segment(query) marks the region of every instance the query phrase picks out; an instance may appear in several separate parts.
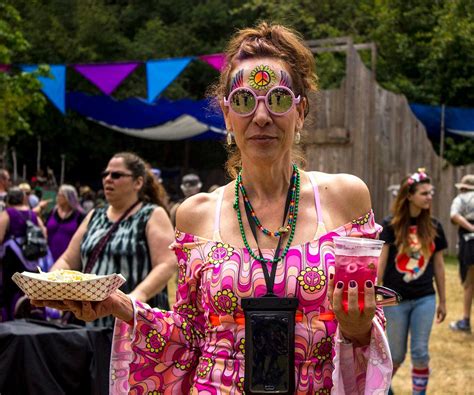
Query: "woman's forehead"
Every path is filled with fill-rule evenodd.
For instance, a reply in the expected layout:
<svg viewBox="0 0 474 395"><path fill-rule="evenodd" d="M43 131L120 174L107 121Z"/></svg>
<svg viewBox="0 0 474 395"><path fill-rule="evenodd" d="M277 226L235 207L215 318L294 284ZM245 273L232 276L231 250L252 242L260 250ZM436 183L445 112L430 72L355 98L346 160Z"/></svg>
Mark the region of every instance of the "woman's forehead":
<svg viewBox="0 0 474 395"><path fill-rule="evenodd" d="M429 183L420 183L417 185L416 192L422 192L429 191L433 189L433 185Z"/></svg>
<svg viewBox="0 0 474 395"><path fill-rule="evenodd" d="M123 158L119 157L115 157L109 160L107 167L110 168L126 168Z"/></svg>
<svg viewBox="0 0 474 395"><path fill-rule="evenodd" d="M253 58L251 59L247 59L237 63L230 76L230 90L245 86L253 88L255 90L267 90L276 85L282 85L291 88L292 86L292 80L285 63L277 59L269 58Z"/></svg>

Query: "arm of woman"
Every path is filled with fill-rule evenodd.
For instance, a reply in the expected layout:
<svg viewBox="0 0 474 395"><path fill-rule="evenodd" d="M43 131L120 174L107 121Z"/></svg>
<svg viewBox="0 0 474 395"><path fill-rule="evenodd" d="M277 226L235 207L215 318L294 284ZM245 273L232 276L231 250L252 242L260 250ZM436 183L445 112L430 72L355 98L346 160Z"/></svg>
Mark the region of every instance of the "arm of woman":
<svg viewBox="0 0 474 395"><path fill-rule="evenodd" d="M389 245L385 244L384 243L379 260L377 272L377 284L379 285L383 285L383 278L387 264L389 253Z"/></svg>
<svg viewBox="0 0 474 395"><path fill-rule="evenodd" d="M392 372L392 363L390 355L388 342L384 331L385 321L382 308L376 306L374 285L371 281L364 284L364 309L360 310L358 304L358 286L348 288L348 311L343 311L342 302L343 288L334 283L334 276L329 277L328 291L338 323L335 338L335 356L333 360L335 368L333 373L334 387L339 389L337 393L353 394L384 393L389 389ZM371 210L370 196L367 188L363 182L355 177L348 176L342 183L342 191L339 204L345 205L346 216L343 220L351 225L344 228L347 236L355 237L376 238L380 228L375 222L373 215L365 215Z"/></svg>
<svg viewBox="0 0 474 395"><path fill-rule="evenodd" d="M105 300L100 302L96 302L64 300L32 300L32 304L39 307L43 307L47 306L56 309L73 312L76 317L84 321L92 321L110 315L114 316L125 322L129 322L133 319L134 313L132 302L129 296L118 290Z"/></svg>
<svg viewBox="0 0 474 395"><path fill-rule="evenodd" d="M433 260L434 266L434 270L435 282L438 295L438 304L436 312L436 322L439 323L443 322L445 318L447 313L446 304L446 298L445 275L445 267L443 253L442 251L437 251L434 255Z"/></svg>
<svg viewBox="0 0 474 395"><path fill-rule="evenodd" d="M112 314L116 319L112 345L111 364L112 376L110 393L124 394L140 391L144 393L162 393L185 394L190 393L190 386L200 354L199 345L205 331L205 320L201 300L200 271L204 259L201 246L190 238L182 239L174 244L180 270L179 290L173 312L153 308L119 291L115 292L108 298L100 302L54 301L32 301L34 305L51 307L71 311L80 319L89 321Z"/></svg>
<svg viewBox="0 0 474 395"><path fill-rule="evenodd" d="M54 264L51 268L50 271L62 269L77 270L81 270L81 263L80 248L82 240L87 230L88 225L91 218L94 210L92 210L86 217L76 231L64 253L61 256Z"/></svg>
<svg viewBox="0 0 474 395"><path fill-rule="evenodd" d="M38 225L40 228L45 238L47 238L47 230L44 224L44 223L40 217L39 216L37 217Z"/></svg>
<svg viewBox="0 0 474 395"><path fill-rule="evenodd" d="M38 204L38 205L33 208L32 211L36 213L39 217L42 213L42 212L52 200L50 199L46 199L48 200L41 200Z"/></svg>
<svg viewBox="0 0 474 395"><path fill-rule="evenodd" d="M9 224L9 216L7 212L5 211L4 211L0 213L0 243L3 243Z"/></svg>
<svg viewBox="0 0 474 395"><path fill-rule="evenodd" d="M357 345L363 346L370 344L372 323L375 313L375 298L373 284L369 287L366 286L364 290L366 299L364 310L360 313L358 305L358 293L357 286L348 290L348 312L344 311L342 304L343 289L338 287L338 284L334 284L330 280L330 294L333 299L333 306L334 312L338 321L340 333L345 339ZM338 187L333 189L335 194L333 198L338 200L334 205L342 216L342 223L349 223L354 220L367 213L371 210L371 203L370 194L367 187L364 182L355 176L344 174L335 175L333 183Z"/></svg>
<svg viewBox="0 0 474 395"><path fill-rule="evenodd" d="M469 232L474 232L474 225L472 224L465 218L461 215L459 214L455 214L451 216L451 222L463 228Z"/></svg>
<svg viewBox="0 0 474 395"><path fill-rule="evenodd" d="M169 247L174 241L174 231L168 216L163 208L157 207L153 212L146 226L146 235L150 253L152 269L145 279L129 294L141 302L145 302L164 289L168 281L177 269L177 260L175 254Z"/></svg>

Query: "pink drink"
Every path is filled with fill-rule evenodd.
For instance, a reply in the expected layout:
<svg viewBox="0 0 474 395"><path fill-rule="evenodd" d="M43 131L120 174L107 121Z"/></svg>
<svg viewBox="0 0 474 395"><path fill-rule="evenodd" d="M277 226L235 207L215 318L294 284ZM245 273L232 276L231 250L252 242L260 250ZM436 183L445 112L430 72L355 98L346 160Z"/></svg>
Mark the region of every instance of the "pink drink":
<svg viewBox="0 0 474 395"><path fill-rule="evenodd" d="M334 237L335 249L335 271L334 282L335 286L340 280L344 283L343 302L343 306L346 312L348 309L348 290L350 281L353 280L357 282L358 294L358 302L360 311L364 308L364 297L365 281L370 280L375 286L379 258L384 242L379 240L367 239L355 237Z"/></svg>
<svg viewBox="0 0 474 395"><path fill-rule="evenodd" d="M352 279L357 282L358 292L358 299L359 309L362 311L364 307L364 295L365 283L368 279L375 285L378 263L378 257L368 256L350 256L338 255L336 258L336 268L334 280L334 284L341 280L345 285L343 295L343 306L346 312L348 309L348 291L349 283Z"/></svg>

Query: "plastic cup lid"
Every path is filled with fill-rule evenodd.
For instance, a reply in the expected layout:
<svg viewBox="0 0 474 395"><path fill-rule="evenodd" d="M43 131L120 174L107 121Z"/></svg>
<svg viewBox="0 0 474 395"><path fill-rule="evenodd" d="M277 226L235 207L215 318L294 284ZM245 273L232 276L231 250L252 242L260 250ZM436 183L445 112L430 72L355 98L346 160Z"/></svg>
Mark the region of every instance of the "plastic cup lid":
<svg viewBox="0 0 474 395"><path fill-rule="evenodd" d="M381 248L385 242L381 240L363 238L359 237L352 237L338 236L333 238L334 243L339 246L344 246L350 248L358 248L362 247L369 248Z"/></svg>

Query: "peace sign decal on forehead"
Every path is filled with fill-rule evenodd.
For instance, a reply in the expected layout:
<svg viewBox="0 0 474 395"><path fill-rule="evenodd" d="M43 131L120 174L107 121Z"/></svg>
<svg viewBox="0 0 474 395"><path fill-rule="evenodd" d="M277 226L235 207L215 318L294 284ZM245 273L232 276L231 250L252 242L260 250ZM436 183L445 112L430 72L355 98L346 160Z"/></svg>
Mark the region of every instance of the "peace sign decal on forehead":
<svg viewBox="0 0 474 395"><path fill-rule="evenodd" d="M248 83L253 89L260 90L268 89L270 87L275 84L276 80L276 75L274 71L268 66L264 65L261 65L254 68L251 72L249 76Z"/></svg>

